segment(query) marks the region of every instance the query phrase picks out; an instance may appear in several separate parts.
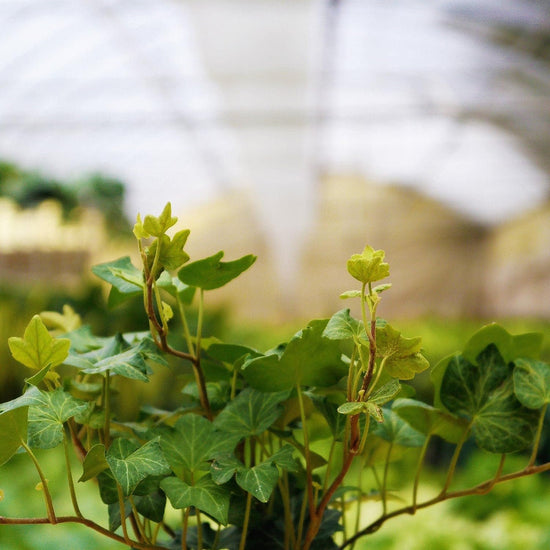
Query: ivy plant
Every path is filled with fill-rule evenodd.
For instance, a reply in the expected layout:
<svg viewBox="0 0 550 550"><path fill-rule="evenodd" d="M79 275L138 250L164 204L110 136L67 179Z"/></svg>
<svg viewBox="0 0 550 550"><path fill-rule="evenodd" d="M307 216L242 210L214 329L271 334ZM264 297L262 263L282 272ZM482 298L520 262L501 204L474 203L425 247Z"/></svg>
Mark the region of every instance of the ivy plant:
<svg viewBox="0 0 550 550"><path fill-rule="evenodd" d="M501 483L550 470L550 462L536 462L550 396L550 366L540 360L541 334L512 335L495 323L479 329L462 350L443 360L430 371L435 390L433 404L416 399L411 380L429 367L419 338L405 336L377 314L391 273L383 251L368 247L348 260L347 270L357 287L341 294L342 299L357 301L358 319L344 308L330 318L313 320L285 343L267 352L202 335L207 294L231 282L254 264L253 254L225 262L223 251L192 262L185 249L190 230L173 231L177 221L168 203L160 216L138 216L134 230L141 263L136 267L128 256L96 266L92 271L111 286L108 301L114 307L130 299L142 299L149 331L97 337L69 306L61 313L45 312L31 318L22 337L11 337L8 344L14 358L29 370L21 396L0 405L0 466L18 452L26 453L35 466L45 505L45 517L21 518L0 516L0 524L78 523L134 549L324 550L349 547L396 516L410 514L449 499L488 492ZM146 384L158 369L177 364L193 373L183 386L180 407L167 411L144 405L135 422L120 421L112 398L122 378ZM471 487L456 487L453 482L459 458L470 439L481 449L501 457L494 477ZM62 447L73 515L59 515L54 506L55 491L34 451ZM454 447L438 493L424 501L418 495L428 449L435 438L441 438ZM78 483L94 484L106 511L103 523L84 515L78 504ZM408 452L416 453L416 466L401 476L401 487L396 487L391 468ZM369 519L361 516L362 503L371 498L380 501L380 516ZM525 453L525 467L509 472L504 463L510 453ZM376 491L365 490L364 472L372 473ZM357 520L352 525L345 510L355 506ZM71 452L81 461L80 471L73 471Z"/></svg>

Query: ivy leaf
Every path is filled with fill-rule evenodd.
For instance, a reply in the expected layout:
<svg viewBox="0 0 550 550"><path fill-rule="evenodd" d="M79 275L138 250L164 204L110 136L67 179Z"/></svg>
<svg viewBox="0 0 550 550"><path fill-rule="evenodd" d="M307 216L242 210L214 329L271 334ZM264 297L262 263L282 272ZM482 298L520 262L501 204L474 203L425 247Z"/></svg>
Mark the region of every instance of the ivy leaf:
<svg viewBox="0 0 550 550"><path fill-rule="evenodd" d="M373 392L367 400L377 405L384 405L395 397L401 390L401 385L397 379L393 379L388 382Z"/></svg>
<svg viewBox="0 0 550 550"><path fill-rule="evenodd" d="M30 447L36 448L47 449L55 447L63 441L63 423L88 408L88 403L75 398L61 388L55 390L50 392L45 392L39 391L35 393L33 402L29 409L28 422L28 443Z"/></svg>
<svg viewBox="0 0 550 550"><path fill-rule="evenodd" d="M119 438L114 440L106 454L106 460L114 477L121 487L125 496L130 495L142 480L151 475L161 475L170 473L170 468L162 453L158 440L153 440L136 449L137 445L132 441L127 439Z"/></svg>
<svg viewBox="0 0 550 550"><path fill-rule="evenodd" d="M92 334L90 325L85 325L64 334L64 337L71 341L70 353L85 353L98 348L102 347L102 343L100 339Z"/></svg>
<svg viewBox="0 0 550 550"><path fill-rule="evenodd" d="M117 334L114 338L108 339L103 347L92 350L82 355L71 354L65 362L80 369L86 374L102 374L108 371L112 374L117 374L127 378L148 382L149 369L145 361L145 357L151 356L156 359L156 352L152 348L150 342L143 341L131 347L121 335ZM160 362L164 362L163 357Z"/></svg>
<svg viewBox="0 0 550 550"><path fill-rule="evenodd" d="M424 435L416 430L396 414L393 409L385 408L383 411L384 421L375 425L372 433L389 442L393 445L397 445L405 447L419 447L423 445L425 439Z"/></svg>
<svg viewBox="0 0 550 550"><path fill-rule="evenodd" d="M348 370L341 358L340 343L336 340L331 340L322 336L328 320L311 321L308 326L293 337L281 354L275 351L267 355L245 361L243 368L243 374L250 386L261 391L268 392L289 390L298 385L308 385L320 387L325 387L333 385L346 375Z"/></svg>
<svg viewBox="0 0 550 550"><path fill-rule="evenodd" d="M338 411L339 404L333 402L329 396L323 396L310 392L306 392L308 396L312 401L317 410L323 415L335 440L341 441L344 434L345 426L345 418Z"/></svg>
<svg viewBox="0 0 550 550"><path fill-rule="evenodd" d="M221 251L212 256L186 265L178 272L179 279L185 284L207 290L211 290L219 288L225 285L238 276L252 265L256 261L256 256L252 255L247 255L230 262L220 262L225 253Z"/></svg>
<svg viewBox="0 0 550 550"><path fill-rule="evenodd" d="M85 457L83 463L83 472L78 481L83 482L96 477L102 472L107 469L109 465L105 457L105 448L103 444L97 444L90 448Z"/></svg>
<svg viewBox="0 0 550 550"><path fill-rule="evenodd" d="M96 265L92 267L92 272L97 276L112 285L107 304L111 307L117 306L131 298L142 294L144 286L143 272L132 264L130 257L126 256L113 261Z"/></svg>
<svg viewBox="0 0 550 550"><path fill-rule="evenodd" d="M384 367L387 373L394 378L403 379L405 380L414 378L416 374L425 370L429 367L428 361L424 358L420 352L421 348L421 338L404 338L401 333L384 321L378 320L376 327L376 337L377 351L378 355L384 359Z"/></svg>
<svg viewBox="0 0 550 550"><path fill-rule="evenodd" d="M62 309L63 313L61 313L54 311L45 311L40 313L40 317L46 326L50 329L60 330L63 334L78 329L81 325L81 318L70 305L65 304Z"/></svg>
<svg viewBox="0 0 550 550"><path fill-rule="evenodd" d="M395 412L416 430L426 435L436 435L452 443L458 442L468 425L466 419L454 416L444 411L417 400L406 398L400 398L395 401L392 408Z"/></svg>
<svg viewBox="0 0 550 550"><path fill-rule="evenodd" d="M462 354L465 359L471 363L476 364L478 355L491 344L495 345L503 359L507 363L511 362L520 357L532 359L538 359L542 348L543 336L541 333L527 333L514 336L509 333L500 325L496 323L492 323L481 328L471 337L465 346Z"/></svg>
<svg viewBox="0 0 550 550"><path fill-rule="evenodd" d="M519 359L515 361L515 368L513 372L514 391L516 396L522 405L530 409L539 409L550 402L550 365L541 361L537 361L532 359Z"/></svg>
<svg viewBox="0 0 550 550"><path fill-rule="evenodd" d="M0 440L2 443L0 446L0 466L7 462L17 451L21 445L27 438L27 420L28 410L25 406L0 414Z"/></svg>
<svg viewBox="0 0 550 550"><path fill-rule="evenodd" d="M30 368L39 371L46 369L52 368L63 363L68 355L70 346L70 340L63 338L53 338L49 333L39 315L35 315L26 327L23 338L17 337L10 337L8 340L9 347L13 356L17 361ZM55 375L46 371L45 376L51 379Z"/></svg>
<svg viewBox="0 0 550 550"><path fill-rule="evenodd" d="M160 246L160 250L157 262L157 274L163 268L169 271L176 270L189 260L189 255L183 250L190 232L189 230L184 230L176 233L172 239L167 235L163 235L157 238L147 249L147 259L149 270L153 267L155 257L156 257L158 247Z"/></svg>
<svg viewBox="0 0 550 550"><path fill-rule="evenodd" d="M192 506L208 514L221 524L226 525L228 521L230 494L229 490L222 486L216 484L208 474L199 480L195 485L191 486L180 479L175 477L169 477L162 480L160 485L161 489L165 492L173 507L177 509L183 509Z"/></svg>
<svg viewBox="0 0 550 550"><path fill-rule="evenodd" d="M168 229L176 224L178 219L177 217L172 217L171 212L171 204L169 201L165 206L161 214L157 217L150 215L145 216L142 226L142 230L152 236L157 237L161 237Z"/></svg>
<svg viewBox="0 0 550 550"><path fill-rule="evenodd" d="M215 482L219 484L226 483L236 473L236 483L246 491L250 493L263 503L268 501L279 478L279 471L277 466L290 471L296 471L297 464L292 455L294 450L289 445L285 445L269 458L261 463L251 468L246 468L235 456L227 456L216 459L211 466L211 475Z"/></svg>
<svg viewBox="0 0 550 550"><path fill-rule="evenodd" d="M133 500L137 511L143 516L154 522L159 523L163 521L166 504L166 496L161 490L156 490L147 495L134 495Z"/></svg>
<svg viewBox="0 0 550 550"><path fill-rule="evenodd" d="M347 268L350 275L364 284L372 283L389 276L389 264L384 262L385 252L382 250L375 250L367 245L361 254L353 254L347 263Z"/></svg>
<svg viewBox="0 0 550 550"><path fill-rule="evenodd" d="M508 453L522 450L531 445L538 417L536 411L529 410L520 403L514 394L513 379L513 364L505 362L495 344L490 344L476 357L476 364L471 363L462 356L454 356L449 362L441 382L440 395L442 404L451 412L464 417L470 421L477 445L481 448L494 453Z"/></svg>
<svg viewBox="0 0 550 550"><path fill-rule="evenodd" d="M246 491L250 493L260 501L264 503L268 501L279 478L279 472L276 466L270 461L264 462L252 468L237 472L236 479L238 485Z"/></svg>
<svg viewBox="0 0 550 550"><path fill-rule="evenodd" d="M328 322L326 327L323 333L323 337L335 340L343 340L361 337L366 338L366 334L362 322L352 317L349 309L343 309L334 314Z"/></svg>
<svg viewBox="0 0 550 550"><path fill-rule="evenodd" d="M176 475L183 477L185 471L193 473L200 471L206 471L210 468L208 461L221 454L231 453L239 439L232 434L216 431L214 425L205 418L195 414L187 414L178 419L173 429L162 434L160 440L161 449L168 463Z"/></svg>
<svg viewBox="0 0 550 550"><path fill-rule="evenodd" d="M168 272L163 272L157 280L157 286L167 292L175 298L179 299L182 304L190 305L192 302L196 291L196 287L187 285L181 281L176 277L171 277Z"/></svg>
<svg viewBox="0 0 550 550"><path fill-rule="evenodd" d="M34 386L31 386L25 393L18 397L14 399L4 403L0 404L0 412L5 412L32 405L39 405L42 403L41 390Z"/></svg>
<svg viewBox="0 0 550 550"><path fill-rule="evenodd" d="M234 435L239 438L260 435L272 425L281 415L283 411L281 404L288 396L288 392L265 393L247 387L219 413L214 422L214 427L222 432Z"/></svg>
<svg viewBox="0 0 550 550"><path fill-rule="evenodd" d="M208 356L216 360L233 365L238 361L248 356L254 357L258 357L262 355L257 350L241 345L214 343L207 347Z"/></svg>

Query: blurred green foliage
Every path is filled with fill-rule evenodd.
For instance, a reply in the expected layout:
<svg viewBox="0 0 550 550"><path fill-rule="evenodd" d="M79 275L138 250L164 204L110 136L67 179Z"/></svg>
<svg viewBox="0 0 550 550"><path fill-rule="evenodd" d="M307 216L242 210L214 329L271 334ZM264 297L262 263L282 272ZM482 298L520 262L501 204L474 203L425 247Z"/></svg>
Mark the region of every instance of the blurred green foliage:
<svg viewBox="0 0 550 550"><path fill-rule="evenodd" d="M48 199L55 199L61 204L64 215L68 217L79 207L91 207L101 211L104 215L106 224L109 230L116 234L131 235L131 225L124 211L125 188L123 183L116 179L98 174L93 174L72 182L61 181L44 175L38 172L25 170L12 163L0 161L0 195L11 199L23 208L33 207Z"/></svg>

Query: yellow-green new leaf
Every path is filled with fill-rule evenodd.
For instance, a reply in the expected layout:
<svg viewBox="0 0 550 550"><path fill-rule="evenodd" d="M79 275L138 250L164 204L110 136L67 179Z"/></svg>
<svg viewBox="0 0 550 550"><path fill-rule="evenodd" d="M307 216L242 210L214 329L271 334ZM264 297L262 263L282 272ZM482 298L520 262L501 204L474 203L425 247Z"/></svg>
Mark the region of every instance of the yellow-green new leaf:
<svg viewBox="0 0 550 550"><path fill-rule="evenodd" d="M138 228L138 232L143 231L152 236L159 237L164 234L171 227L176 224L178 218L171 215L171 203L168 201L160 216L156 217L151 215L147 215L144 220L142 229Z"/></svg>
<svg viewBox="0 0 550 550"><path fill-rule="evenodd" d="M375 250L367 245L361 254L353 254L347 263L347 268L350 275L364 284L375 282L389 276L389 264L384 262L385 252L382 250Z"/></svg>
<svg viewBox="0 0 550 550"><path fill-rule="evenodd" d="M13 356L17 361L30 368L37 370L41 370L48 366L52 368L64 362L68 355L70 346L70 340L65 338L53 338L49 333L39 315L35 315L30 322L25 330L23 338L17 337L13 337L9 338L8 342L10 350ZM46 374L50 377L51 373Z"/></svg>

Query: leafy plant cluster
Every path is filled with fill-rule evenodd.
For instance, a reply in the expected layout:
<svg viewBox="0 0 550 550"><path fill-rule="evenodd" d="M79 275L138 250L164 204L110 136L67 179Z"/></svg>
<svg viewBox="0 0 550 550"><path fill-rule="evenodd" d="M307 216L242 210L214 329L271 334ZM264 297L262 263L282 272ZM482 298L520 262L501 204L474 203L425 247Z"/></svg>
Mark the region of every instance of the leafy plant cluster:
<svg viewBox="0 0 550 550"><path fill-rule="evenodd" d="M405 383L430 366L422 353L420 338L407 338L376 314L384 294L389 288L389 266L382 251L368 247L348 260L347 269L359 288L342 293L342 298L359 301L360 318L354 318L346 308L327 319L313 320L286 343L265 352L203 335L204 296L235 279L256 261L252 254L224 263L223 252L192 262L184 249L190 230L170 231L177 222L168 204L160 216L138 217L134 229L142 265L136 268L128 257L94 267L93 272L111 285L109 300L111 307L139 296L149 322L149 331L96 337L71 308L33 316L22 337L11 337L8 344L15 359L32 371L21 396L0 405L0 466L18 452L25 452L36 467L47 515L39 518L0 518L0 524L79 523L135 549L270 549L301 550L351 547L360 538L376 531L389 519L461 496L487 493L499 483L549 470L550 463L537 464L537 455L550 395L550 367L539 359L543 336L533 333L513 336L496 324L485 326L470 339L463 350L441 361L430 373L436 393L433 406L416 399L413 387ZM179 408L168 411L144 405L136 422L120 422L112 405L120 378L146 383L157 369L167 365L169 355L187 372ZM452 487L458 460L465 443L472 438L479 448L501 456L497 471L486 481L466 489ZM73 515L61 515L55 510L50 486L35 451L63 446ZM442 438L455 446L438 494L425 500L419 499L419 485L428 449L434 438ZM81 513L74 478L80 483L94 483L108 512L108 529ZM393 505L392 467L407 449L417 449L417 467L402 479L402 489L410 488L409 502ZM365 525L359 511L366 500L380 501L380 516ZM507 455L527 451L524 467L510 471L505 467ZM370 470L378 488L373 492L364 492L362 474ZM71 471L71 451L83 461L80 473ZM184 334L173 335L169 325L177 314ZM355 506L357 520L351 523L345 511ZM197 314L194 332L187 317Z"/></svg>

